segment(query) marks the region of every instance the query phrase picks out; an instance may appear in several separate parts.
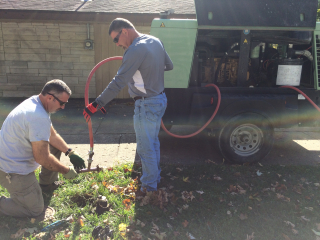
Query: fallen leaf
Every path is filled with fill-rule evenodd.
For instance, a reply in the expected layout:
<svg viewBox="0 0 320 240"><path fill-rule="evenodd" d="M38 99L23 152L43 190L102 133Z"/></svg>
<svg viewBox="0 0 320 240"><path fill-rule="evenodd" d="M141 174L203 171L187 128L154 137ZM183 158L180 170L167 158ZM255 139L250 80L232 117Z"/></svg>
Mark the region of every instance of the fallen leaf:
<svg viewBox="0 0 320 240"><path fill-rule="evenodd" d="M246 192L246 190L240 189L239 192L239 194L245 194Z"/></svg>
<svg viewBox="0 0 320 240"><path fill-rule="evenodd" d="M311 230L316 234L314 235L320 236L320 232L318 232L313 229Z"/></svg>
<svg viewBox="0 0 320 240"><path fill-rule="evenodd" d="M300 186L293 186L293 191L299 194L302 194L302 187Z"/></svg>
<svg viewBox="0 0 320 240"><path fill-rule="evenodd" d="M318 187L320 186L320 184L318 183L314 183L315 186Z"/></svg>
<svg viewBox="0 0 320 240"><path fill-rule="evenodd" d="M258 195L254 194L253 197L251 194L249 197L250 200L256 200L260 202L261 200L262 202L262 199L256 196Z"/></svg>
<svg viewBox="0 0 320 240"><path fill-rule="evenodd" d="M41 232L37 234L33 237L36 237L36 239L43 239L43 237L48 233L45 232Z"/></svg>
<svg viewBox="0 0 320 240"><path fill-rule="evenodd" d="M239 217L241 220L244 220L248 218L247 215L248 214L245 214L241 213Z"/></svg>
<svg viewBox="0 0 320 240"><path fill-rule="evenodd" d="M124 199L122 203L124 204L127 210L130 208L130 204L131 200L129 199Z"/></svg>
<svg viewBox="0 0 320 240"><path fill-rule="evenodd" d="M172 229L173 228L171 224L167 223L167 227L170 229Z"/></svg>
<svg viewBox="0 0 320 240"><path fill-rule="evenodd" d="M36 219L35 218L31 218L30 222L33 224L33 222L34 224Z"/></svg>
<svg viewBox="0 0 320 240"><path fill-rule="evenodd" d="M253 240L254 238L254 231L251 235L247 235L247 239L245 240Z"/></svg>
<svg viewBox="0 0 320 240"><path fill-rule="evenodd" d="M226 190L229 192L237 192L237 187L234 185L230 185L228 189Z"/></svg>
<svg viewBox="0 0 320 240"><path fill-rule="evenodd" d="M189 223L186 219L183 223L182 221L182 225L186 228L188 225Z"/></svg>
<svg viewBox="0 0 320 240"><path fill-rule="evenodd" d="M204 163L212 163L216 165L217 165L217 163L209 159L204 161L206 162Z"/></svg>
<svg viewBox="0 0 320 240"><path fill-rule="evenodd" d="M292 229L292 232L296 235L299 233L296 229Z"/></svg>
<svg viewBox="0 0 320 240"><path fill-rule="evenodd" d="M20 238L25 232L27 230L23 229L19 229L15 234L11 234L10 238L17 239L15 238Z"/></svg>
<svg viewBox="0 0 320 240"><path fill-rule="evenodd" d="M287 190L287 187L283 184L279 185L281 186L276 187L276 190L279 191Z"/></svg>
<svg viewBox="0 0 320 240"><path fill-rule="evenodd" d="M282 237L283 236L285 240L291 240L288 236L282 233Z"/></svg>
<svg viewBox="0 0 320 240"><path fill-rule="evenodd" d="M155 224L152 222L153 226L151 232L150 230L150 234L154 236L158 239L160 240L164 240L167 237L165 232L160 232L159 227Z"/></svg>
<svg viewBox="0 0 320 240"><path fill-rule="evenodd" d="M285 222L287 226L289 226L293 228L295 227L295 225L289 221L283 221Z"/></svg>
<svg viewBox="0 0 320 240"><path fill-rule="evenodd" d="M160 231L159 227L155 224L152 222L153 227L152 228L157 231Z"/></svg>
<svg viewBox="0 0 320 240"><path fill-rule="evenodd" d="M84 224L82 219L79 219L79 223L82 228L84 225Z"/></svg>
<svg viewBox="0 0 320 240"><path fill-rule="evenodd" d="M301 216L301 219L307 222L311 221L309 220L311 219L307 219L305 216Z"/></svg>
<svg viewBox="0 0 320 240"><path fill-rule="evenodd" d="M141 232L139 230L135 230L137 231L132 232L132 237L129 239L134 240L142 240L143 237Z"/></svg>
<svg viewBox="0 0 320 240"><path fill-rule="evenodd" d="M195 191L198 193L202 195L204 192L202 191Z"/></svg>
<svg viewBox="0 0 320 240"><path fill-rule="evenodd" d="M183 176L183 181L185 182L189 182L190 184L189 177L184 178Z"/></svg>
<svg viewBox="0 0 320 240"><path fill-rule="evenodd" d="M125 232L127 227L128 226L124 223L120 223L122 224L119 224L119 231L121 232Z"/></svg>
<svg viewBox="0 0 320 240"><path fill-rule="evenodd" d="M286 197L285 196L278 193L276 193L278 199L288 202L290 202L290 198Z"/></svg>
<svg viewBox="0 0 320 240"><path fill-rule="evenodd" d="M183 209L185 210L189 208L189 205L185 204L184 206L183 204Z"/></svg>
<svg viewBox="0 0 320 240"><path fill-rule="evenodd" d="M260 176L264 173L261 173L259 170L255 173L259 176Z"/></svg>
<svg viewBox="0 0 320 240"><path fill-rule="evenodd" d="M214 176L214 178L213 179L217 181L222 181L222 178L218 176Z"/></svg>
<svg viewBox="0 0 320 240"><path fill-rule="evenodd" d="M187 235L188 239L192 240L195 239L196 239L192 234L187 232L186 237Z"/></svg>
<svg viewBox="0 0 320 240"><path fill-rule="evenodd" d="M234 176L239 177L241 176L241 173L240 172L236 172L234 175Z"/></svg>
<svg viewBox="0 0 320 240"><path fill-rule="evenodd" d="M177 172L182 172L183 170L183 168L175 168L179 171Z"/></svg>
<svg viewBox="0 0 320 240"><path fill-rule="evenodd" d="M186 191L184 191L180 194L182 194L182 199L187 202L190 200L192 201L195 197L193 196L192 191L188 192Z"/></svg>

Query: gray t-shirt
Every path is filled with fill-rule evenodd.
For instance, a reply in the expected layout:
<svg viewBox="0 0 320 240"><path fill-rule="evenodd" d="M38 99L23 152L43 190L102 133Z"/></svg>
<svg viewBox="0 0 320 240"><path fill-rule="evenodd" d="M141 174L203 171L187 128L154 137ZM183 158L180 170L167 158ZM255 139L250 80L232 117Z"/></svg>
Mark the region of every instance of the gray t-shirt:
<svg viewBox="0 0 320 240"><path fill-rule="evenodd" d="M164 47L160 40L158 38L148 35L143 34L136 38L124 53L122 63L116 75L99 97L96 100L100 108L106 105L110 101L117 96L121 89L125 87L127 83L129 88L129 93L131 97L139 96L146 97L151 97L160 94L164 89L164 71L168 71L173 69L173 64Z"/></svg>
<svg viewBox="0 0 320 240"><path fill-rule="evenodd" d="M24 101L10 112L3 124L0 133L0 170L7 173L14 173L24 175L26 175L35 170L39 165L34 158L31 142L42 141L49 141L50 136L51 122L50 115L44 108L38 95L35 95Z"/></svg>

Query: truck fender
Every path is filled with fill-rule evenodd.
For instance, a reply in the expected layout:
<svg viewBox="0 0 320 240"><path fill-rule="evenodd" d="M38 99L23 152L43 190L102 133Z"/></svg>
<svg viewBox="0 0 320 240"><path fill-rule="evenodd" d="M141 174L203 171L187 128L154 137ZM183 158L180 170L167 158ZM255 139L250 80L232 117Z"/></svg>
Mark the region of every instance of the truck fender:
<svg viewBox="0 0 320 240"><path fill-rule="evenodd" d="M274 123L274 117L276 113L276 110L274 106L267 102L262 100L250 101L244 100L242 101L230 104L224 108L220 114L219 114L221 117L223 122L227 121L233 117L242 113L249 112L260 114L270 121L270 122L273 127Z"/></svg>

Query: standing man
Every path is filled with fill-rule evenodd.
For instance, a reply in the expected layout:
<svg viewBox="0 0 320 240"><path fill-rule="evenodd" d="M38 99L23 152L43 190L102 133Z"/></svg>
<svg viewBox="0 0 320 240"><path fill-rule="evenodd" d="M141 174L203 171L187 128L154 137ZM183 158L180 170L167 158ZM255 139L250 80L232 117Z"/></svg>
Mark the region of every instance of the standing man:
<svg viewBox="0 0 320 240"><path fill-rule="evenodd" d="M143 173L141 179L142 186L141 190L153 191L157 191L157 185L160 181L160 143L158 137L162 117L165 111L167 103L167 99L164 90L164 71L168 71L173 69L173 64L160 40L152 36L139 33L135 28L132 23L125 19L117 18L110 23L109 33L114 43L126 50L124 54L122 64L116 75L99 97L85 108L83 113L87 122L98 109L104 110L104 106L115 97L126 84L128 84L130 96L135 100L134 118L134 127L136 135L137 147L137 152L141 159Z"/></svg>
<svg viewBox="0 0 320 240"><path fill-rule="evenodd" d="M7 117L2 126L0 133L0 185L8 190L11 198L0 196L0 215L2 214L17 217L31 217L40 215L44 208L44 201L42 195L42 191L48 191L56 189L59 186L54 182L58 180L58 173L63 173L65 178L70 179L76 177L77 173L73 167L67 167L59 161L62 152L69 156L71 161L75 168L80 168L85 167L84 160L67 145L60 135L56 132L51 123L50 114L64 108L71 94L71 89L62 81L57 79L47 82L39 95L32 96L17 106ZM36 178L34 171L40 164L42 167L39 176L39 184Z"/></svg>

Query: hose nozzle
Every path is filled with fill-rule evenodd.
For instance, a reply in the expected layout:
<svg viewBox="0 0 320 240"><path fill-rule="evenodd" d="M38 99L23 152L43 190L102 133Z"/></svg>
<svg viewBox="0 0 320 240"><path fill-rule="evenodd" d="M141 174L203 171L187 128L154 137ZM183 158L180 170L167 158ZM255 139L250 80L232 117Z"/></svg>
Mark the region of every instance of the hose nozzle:
<svg viewBox="0 0 320 240"><path fill-rule="evenodd" d="M94 152L91 148L89 152L88 150L88 153L89 157L87 161L88 161L88 169L92 168L91 167L91 163L93 162L93 158Z"/></svg>

